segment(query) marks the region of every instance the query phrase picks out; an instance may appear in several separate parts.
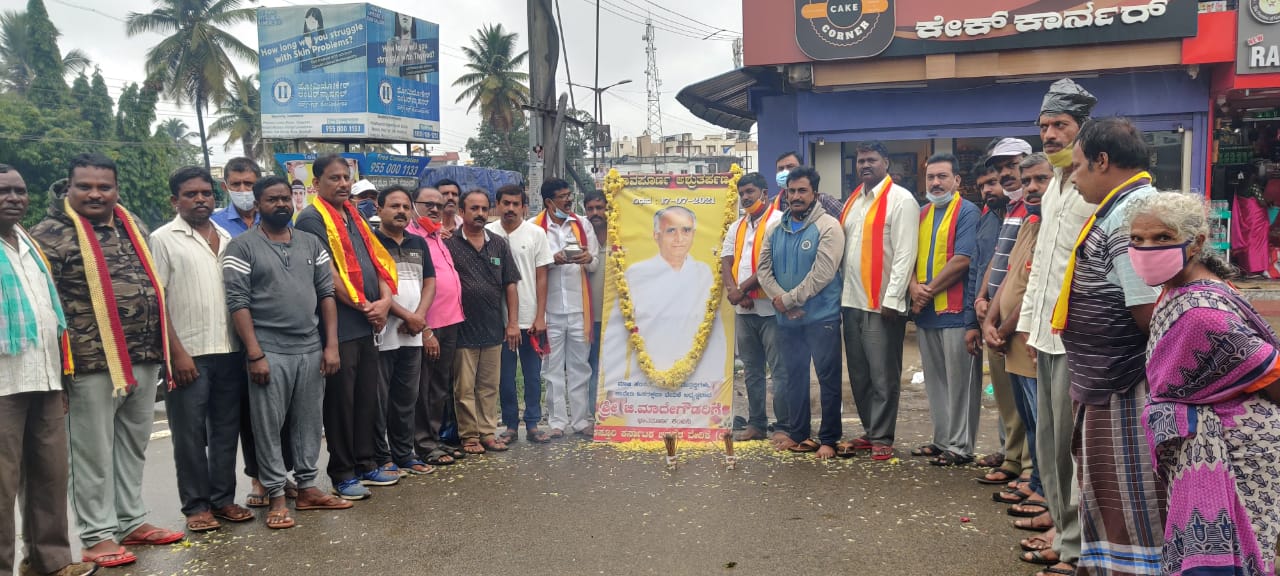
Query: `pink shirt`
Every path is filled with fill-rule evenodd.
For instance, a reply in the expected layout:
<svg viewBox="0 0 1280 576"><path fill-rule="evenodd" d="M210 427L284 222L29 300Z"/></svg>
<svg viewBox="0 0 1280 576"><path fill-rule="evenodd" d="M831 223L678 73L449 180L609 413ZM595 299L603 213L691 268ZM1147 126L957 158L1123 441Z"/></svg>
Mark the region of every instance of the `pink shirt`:
<svg viewBox="0 0 1280 576"><path fill-rule="evenodd" d="M438 234L427 235L425 230L415 222L411 222L407 228L408 232L421 236L426 240L436 275L436 294L426 316L428 326L432 329L436 329L460 323L465 320L461 304L461 283L450 252Z"/></svg>

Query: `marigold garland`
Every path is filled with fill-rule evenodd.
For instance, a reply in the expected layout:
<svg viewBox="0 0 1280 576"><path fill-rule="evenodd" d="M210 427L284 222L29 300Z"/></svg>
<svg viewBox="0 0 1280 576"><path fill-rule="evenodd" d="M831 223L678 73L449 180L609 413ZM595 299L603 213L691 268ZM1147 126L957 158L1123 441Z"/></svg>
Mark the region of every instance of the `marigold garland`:
<svg viewBox="0 0 1280 576"><path fill-rule="evenodd" d="M627 265L624 248L619 239L619 211L614 209L616 196L625 186L624 180L616 169L611 169L604 181L605 196L609 207L607 215L608 237L614 240L608 261L625 327L629 334L628 343L636 351L638 363L646 377L657 387L670 390L678 390L693 373L707 347L723 295L723 284L715 280L706 302L704 316L695 336L692 349L668 369L660 370L655 366L635 321L635 311L625 273ZM742 168L735 163L732 168L720 231L715 246L721 246L730 226L738 217L738 182L743 173Z"/></svg>

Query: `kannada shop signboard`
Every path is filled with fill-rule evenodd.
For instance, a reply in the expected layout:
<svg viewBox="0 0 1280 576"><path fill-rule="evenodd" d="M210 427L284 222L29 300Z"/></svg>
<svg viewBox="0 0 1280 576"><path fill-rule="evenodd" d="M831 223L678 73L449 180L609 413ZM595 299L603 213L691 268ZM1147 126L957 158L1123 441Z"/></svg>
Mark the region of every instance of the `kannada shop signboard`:
<svg viewBox="0 0 1280 576"><path fill-rule="evenodd" d="M1197 0L972 0L948 2L923 0L795 0L797 42L803 53L816 61L991 51L1191 37L1197 33ZM1240 0L1267 3L1277 0Z"/></svg>
<svg viewBox="0 0 1280 576"><path fill-rule="evenodd" d="M1238 25L1236 74L1244 74L1275 73L1280 71L1280 4L1280 0L1240 0L1238 11Z"/></svg>
<svg viewBox="0 0 1280 576"><path fill-rule="evenodd" d="M263 136L268 138L298 139L382 140L431 143L439 142L439 25L367 3L258 8Z"/></svg>

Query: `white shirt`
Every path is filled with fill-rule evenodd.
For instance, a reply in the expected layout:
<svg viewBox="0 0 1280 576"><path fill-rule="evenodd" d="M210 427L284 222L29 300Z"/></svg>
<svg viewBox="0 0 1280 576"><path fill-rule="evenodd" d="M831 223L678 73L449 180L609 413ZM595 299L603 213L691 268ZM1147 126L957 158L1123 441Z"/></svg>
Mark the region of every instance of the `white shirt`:
<svg viewBox="0 0 1280 576"><path fill-rule="evenodd" d="M895 184L883 193L889 194L883 241L884 250L881 283L881 307L886 307L905 313L907 309L906 293L910 276L915 270L919 236L920 206L911 192ZM873 188L862 187L862 193L855 198L844 223L845 239L845 256L842 270L843 274L842 306L877 313L880 309L871 309L868 295L864 289L861 269L863 259L869 257L870 246L863 246L863 230L867 214L875 201L874 191L880 191L885 184L884 179ZM838 220L841 214L832 214Z"/></svg>
<svg viewBox="0 0 1280 576"><path fill-rule="evenodd" d="M657 370L667 370L692 349L696 333L704 318L706 301L716 279L709 266L688 256L679 270L674 269L660 255L629 266L625 273L632 296L636 325ZM606 382L631 381L647 381L634 352L627 342L628 336L618 305L615 299L602 345L600 366ZM725 381L728 350L723 318L716 317L706 350L688 381L692 383L710 383L714 388Z"/></svg>
<svg viewBox="0 0 1280 576"><path fill-rule="evenodd" d="M721 256L732 258L736 255L736 238L741 227L746 226L746 230L742 248L744 253L739 263L736 277L739 284L754 274L752 268L751 255L754 249L755 235L759 225L758 220L753 222L749 216L743 216L728 229L721 251ZM737 314L753 314L764 317L771 317L776 314L771 301L761 293L761 298L754 299L754 308L746 309L740 306L734 306ZM775 209L770 215L765 225L767 231L780 220L783 212Z"/></svg>
<svg viewBox="0 0 1280 576"><path fill-rule="evenodd" d="M517 285L517 290L519 307L518 314L519 329L526 330L532 327L536 315L537 305L537 287L536 274L537 268L548 266L554 262L553 254L547 240L547 236L541 228L523 220L514 232L509 233L503 228L501 219L485 225L487 230L507 240L514 260L522 278Z"/></svg>
<svg viewBox="0 0 1280 576"><path fill-rule="evenodd" d="M1097 207L1088 203L1060 169L1055 169L1055 177L1044 194L1041 203L1042 221L1016 331L1028 333L1028 344L1040 352L1050 354L1066 354L1060 336L1053 333L1051 326L1052 315L1064 280L1067 263L1085 223Z"/></svg>
<svg viewBox="0 0 1280 576"><path fill-rule="evenodd" d="M23 293L27 298L36 320L38 343L29 346L13 356L0 355L0 396L8 396L20 393L62 391L61 376L61 355L56 315L53 310L48 278L41 272L37 253L32 250L24 240L20 239L17 247L12 246L6 241L0 240L5 256L13 265ZM16 234L26 236L22 230L17 229Z"/></svg>
<svg viewBox="0 0 1280 576"><path fill-rule="evenodd" d="M578 315L585 313L582 280L583 265L573 264L551 265L548 275L548 295L547 312L551 314ZM556 224L548 214L547 221L547 229L544 235L549 241L552 254L559 253L569 244L571 237L576 244L576 226L568 219L562 224ZM583 217L571 213L570 218L576 220L582 225L587 241L581 248L590 252L593 260L584 267L588 273L593 272L601 267L598 243L593 226Z"/></svg>
<svg viewBox="0 0 1280 576"><path fill-rule="evenodd" d="M151 233L149 242L158 278L164 290L169 319L180 342L190 356L195 357L213 354L224 354L239 350L239 342L233 331L226 302L220 258L231 240L230 234L215 223L209 221L219 239L218 254L214 253L204 237L179 216Z"/></svg>

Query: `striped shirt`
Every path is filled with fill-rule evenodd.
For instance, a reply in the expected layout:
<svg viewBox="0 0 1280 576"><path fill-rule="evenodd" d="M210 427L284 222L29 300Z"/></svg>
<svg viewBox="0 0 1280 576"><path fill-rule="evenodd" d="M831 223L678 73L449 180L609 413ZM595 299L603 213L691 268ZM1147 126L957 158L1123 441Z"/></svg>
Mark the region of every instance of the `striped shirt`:
<svg viewBox="0 0 1280 576"><path fill-rule="evenodd" d="M989 298L993 298L1008 272L1009 268L1009 258L1021 227L1027 213L1024 202L1019 201L1010 204L1006 215L1000 228L998 237L990 264L990 270L987 290Z"/></svg>
<svg viewBox="0 0 1280 576"><path fill-rule="evenodd" d="M218 240L218 253L214 253L206 237L192 228L189 223L179 216L152 232L149 240L158 279L164 290L169 319L180 343L188 354L194 357L239 351L239 343L234 334L227 309L220 258L233 237L215 222L210 222Z"/></svg>
<svg viewBox="0 0 1280 576"><path fill-rule="evenodd" d="M1113 394L1125 392L1145 379L1147 335L1138 325L1129 308L1156 302L1160 289L1148 286L1133 270L1128 254L1129 239L1123 228L1124 208L1131 200L1157 192L1147 184L1120 193L1105 212L1100 211L1077 255L1066 324L1061 336L1066 352L1073 400L1081 404L1102 405L1109 403Z"/></svg>

